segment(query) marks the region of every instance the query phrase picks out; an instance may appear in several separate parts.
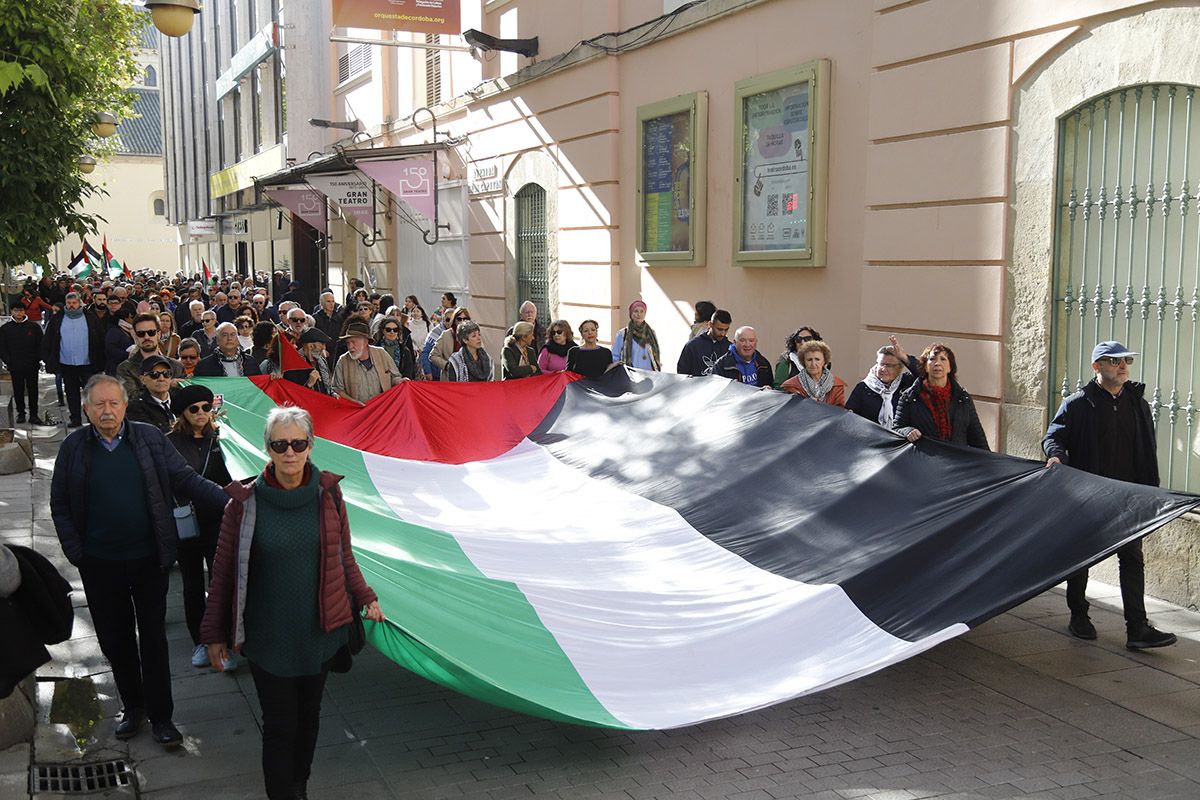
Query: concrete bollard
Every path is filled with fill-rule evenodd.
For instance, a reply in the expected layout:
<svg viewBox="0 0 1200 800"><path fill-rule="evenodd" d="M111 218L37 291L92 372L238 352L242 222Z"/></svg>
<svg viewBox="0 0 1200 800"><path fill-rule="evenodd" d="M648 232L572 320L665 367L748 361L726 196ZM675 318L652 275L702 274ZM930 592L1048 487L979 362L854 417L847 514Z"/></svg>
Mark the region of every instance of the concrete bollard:
<svg viewBox="0 0 1200 800"><path fill-rule="evenodd" d="M0 475L9 475L32 470L32 460L22 445L17 442L11 441L6 444L0 444Z"/></svg>
<svg viewBox="0 0 1200 800"><path fill-rule="evenodd" d="M8 697L0 698L0 752L14 745L33 740L36 724L36 682L32 675L21 682Z"/></svg>

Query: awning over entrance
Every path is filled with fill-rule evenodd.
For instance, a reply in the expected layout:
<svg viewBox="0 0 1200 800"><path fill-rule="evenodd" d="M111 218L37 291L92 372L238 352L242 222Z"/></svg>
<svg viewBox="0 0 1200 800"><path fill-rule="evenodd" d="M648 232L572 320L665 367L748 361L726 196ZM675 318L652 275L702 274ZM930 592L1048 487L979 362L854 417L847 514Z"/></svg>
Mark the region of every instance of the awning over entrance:
<svg viewBox="0 0 1200 800"><path fill-rule="evenodd" d="M449 142L443 141L412 145L405 145L357 150L345 149L285 168L256 179L256 183L262 188L285 186L304 183L309 175L334 174L354 169L356 162L386 160L415 157L449 151L453 145Z"/></svg>

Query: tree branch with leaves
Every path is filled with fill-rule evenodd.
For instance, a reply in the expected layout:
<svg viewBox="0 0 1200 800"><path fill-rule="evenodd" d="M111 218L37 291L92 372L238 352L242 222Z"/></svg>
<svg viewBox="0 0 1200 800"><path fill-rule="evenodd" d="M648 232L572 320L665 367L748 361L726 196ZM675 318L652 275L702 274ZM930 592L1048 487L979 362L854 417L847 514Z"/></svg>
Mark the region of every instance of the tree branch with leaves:
<svg viewBox="0 0 1200 800"><path fill-rule="evenodd" d="M0 0L0 199L0 266L7 267L42 258L64 235L95 233L101 217L81 211L85 199L108 194L103 188L92 184L77 169L77 159L86 153L102 160L112 154L116 143L99 139L90 131L94 113L105 110L124 120L131 115L133 98L127 91L139 74L136 57L147 16L121 0Z"/></svg>

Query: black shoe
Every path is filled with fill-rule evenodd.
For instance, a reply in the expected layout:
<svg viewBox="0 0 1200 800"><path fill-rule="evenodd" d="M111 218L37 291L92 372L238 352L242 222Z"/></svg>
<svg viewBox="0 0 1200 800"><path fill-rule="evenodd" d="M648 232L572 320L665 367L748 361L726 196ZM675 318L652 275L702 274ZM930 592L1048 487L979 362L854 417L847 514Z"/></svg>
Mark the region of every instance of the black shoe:
<svg viewBox="0 0 1200 800"><path fill-rule="evenodd" d="M22 424L26 422L26 415L22 412L18 412L16 420L16 424Z"/></svg>
<svg viewBox="0 0 1200 800"><path fill-rule="evenodd" d="M179 747L183 741L183 736L171 721L166 721L152 724L152 733L156 742L168 749L173 749Z"/></svg>
<svg viewBox="0 0 1200 800"><path fill-rule="evenodd" d="M1128 633L1126 647L1132 650L1138 650L1170 646L1178 642L1175 634L1157 630L1152 626L1147 624Z"/></svg>
<svg viewBox="0 0 1200 800"><path fill-rule="evenodd" d="M61 398L59 398L57 402L58 407L63 408L61 407L65 407L65 401Z"/></svg>
<svg viewBox="0 0 1200 800"><path fill-rule="evenodd" d="M122 714L115 731L116 738L120 740L127 740L133 737L138 731L146 719L144 712L139 709L126 709Z"/></svg>
<svg viewBox="0 0 1200 800"><path fill-rule="evenodd" d="M1068 627L1069 631L1074 637L1085 640L1093 640L1097 639L1097 630L1086 614L1072 615Z"/></svg>

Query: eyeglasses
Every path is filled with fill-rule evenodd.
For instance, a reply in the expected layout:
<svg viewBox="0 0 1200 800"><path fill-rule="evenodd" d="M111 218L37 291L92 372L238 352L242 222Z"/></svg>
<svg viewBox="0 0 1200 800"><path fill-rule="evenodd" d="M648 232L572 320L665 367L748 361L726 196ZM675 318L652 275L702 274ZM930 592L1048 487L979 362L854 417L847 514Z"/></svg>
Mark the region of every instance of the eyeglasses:
<svg viewBox="0 0 1200 800"><path fill-rule="evenodd" d="M286 453L290 445L294 452L301 453L308 449L310 442L306 439L295 439L291 440L273 440L268 443L271 450L278 454Z"/></svg>
<svg viewBox="0 0 1200 800"><path fill-rule="evenodd" d="M178 359L185 361L191 361L199 359L199 355L188 355L180 354Z"/></svg>
<svg viewBox="0 0 1200 800"><path fill-rule="evenodd" d="M210 411L212 407L211 403L202 403L189 406L186 410L190 413L193 414L204 412L206 413Z"/></svg>
<svg viewBox="0 0 1200 800"><path fill-rule="evenodd" d="M881 362L879 365L880 368L887 369L899 369L901 365L897 361L896 363L888 362Z"/></svg>
<svg viewBox="0 0 1200 800"><path fill-rule="evenodd" d="M385 334L389 333L398 334L400 329L396 327L388 327L383 330Z"/></svg>
<svg viewBox="0 0 1200 800"><path fill-rule="evenodd" d="M159 330L136 330L135 335L140 338L147 338L155 336L159 334Z"/></svg>
<svg viewBox="0 0 1200 800"><path fill-rule="evenodd" d="M216 322L215 318L203 318L202 323L206 325L211 324Z"/></svg>
<svg viewBox="0 0 1200 800"><path fill-rule="evenodd" d="M295 317L297 318L288 318L289 323L294 324L303 324L307 321L303 318Z"/></svg>
<svg viewBox="0 0 1200 800"><path fill-rule="evenodd" d="M119 304L122 301L118 298L109 298L106 302L110 304L115 303Z"/></svg>
<svg viewBox="0 0 1200 800"><path fill-rule="evenodd" d="M554 336L564 336L566 335L566 331L560 330L556 330L552 332L553 337Z"/></svg>
<svg viewBox="0 0 1200 800"><path fill-rule="evenodd" d="M170 371L164 371L156 370L150 372L146 374L153 379L159 380L164 379L169 379L171 375Z"/></svg>
<svg viewBox="0 0 1200 800"><path fill-rule="evenodd" d="M1119 366L1122 362L1129 365L1135 364L1135 356L1131 356L1117 357L1112 356L1108 357L1103 357L1098 361L1109 364L1113 366Z"/></svg>
<svg viewBox="0 0 1200 800"><path fill-rule="evenodd" d="M244 323L239 326L239 328L246 329L252 329L253 327L253 323Z"/></svg>
<svg viewBox="0 0 1200 800"><path fill-rule="evenodd" d="M814 341L816 338L810 335L801 336L797 337L797 341L802 343L805 342Z"/></svg>

